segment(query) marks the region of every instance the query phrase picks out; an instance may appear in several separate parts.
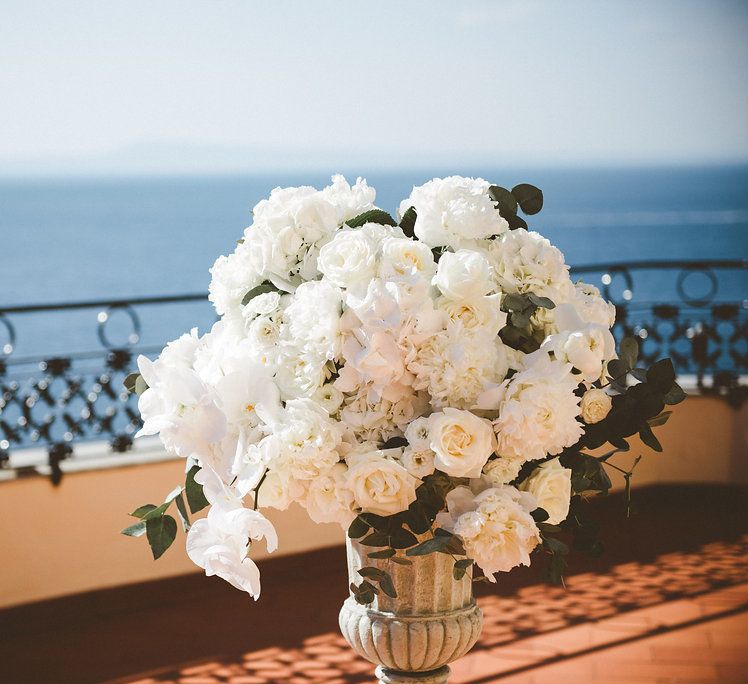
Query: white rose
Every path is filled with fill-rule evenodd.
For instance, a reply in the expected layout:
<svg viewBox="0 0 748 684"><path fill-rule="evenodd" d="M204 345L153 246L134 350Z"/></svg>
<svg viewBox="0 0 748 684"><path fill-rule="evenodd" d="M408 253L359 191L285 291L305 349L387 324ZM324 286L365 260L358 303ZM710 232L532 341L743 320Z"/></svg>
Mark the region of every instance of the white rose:
<svg viewBox="0 0 748 684"><path fill-rule="evenodd" d="M364 511L383 516L388 516L406 510L416 499L415 489L421 483L414 477L397 461L387 458L381 450L349 456L347 460L349 467L347 477L348 486L353 493L356 505Z"/></svg>
<svg viewBox="0 0 748 684"><path fill-rule="evenodd" d="M572 302L580 317L587 323L594 323L604 326L611 329L615 323L616 309L612 303L606 301L601 295L599 290L596 286L579 281L575 285L575 295Z"/></svg>
<svg viewBox="0 0 748 684"><path fill-rule="evenodd" d="M339 230L332 240L322 247L317 262L317 267L329 281L341 288L352 288L359 284L367 284L375 276L377 263L376 255L377 249L375 244L359 229Z"/></svg>
<svg viewBox="0 0 748 684"><path fill-rule="evenodd" d="M457 301L475 299L487 294L494 287L490 277L490 266L488 260L480 253L469 250L460 250L454 253L448 252L443 254L438 263L437 273L432 282L437 286L444 296Z"/></svg>
<svg viewBox="0 0 748 684"><path fill-rule="evenodd" d="M438 308L446 313L450 322L460 324L465 330L477 333L482 333L489 337L495 337L506 324L508 314L500 310L500 299L498 294L487 296L483 296L467 300L456 300L441 296L436 303Z"/></svg>
<svg viewBox="0 0 748 684"><path fill-rule="evenodd" d="M502 218L488 194L490 184L486 180L453 176L442 179L436 178L419 187L414 187L409 198L401 203L399 211L401 217L411 206L415 209L417 216L414 231L419 240L431 248L439 246L447 246L457 249L468 241L501 234L508 230L508 223Z"/></svg>
<svg viewBox="0 0 748 684"><path fill-rule="evenodd" d="M435 464L438 469L449 475L459 477L479 477L482 468L496 447L496 442L490 422L476 416L469 411L449 407L440 412L432 414L429 418L430 447L436 455Z"/></svg>
<svg viewBox="0 0 748 684"><path fill-rule="evenodd" d="M612 399L603 389L593 388L585 392L581 401L581 416L585 423L590 424L594 424L603 420L608 414L612 407Z"/></svg>
<svg viewBox="0 0 748 684"><path fill-rule="evenodd" d="M416 277L430 279L436 270L436 265L432 251L428 246L421 242L406 238L398 238L388 237L382 243L381 249L382 253L381 257L380 276L386 280L394 278L399 279L403 278L408 279Z"/></svg>
<svg viewBox="0 0 748 684"><path fill-rule="evenodd" d="M519 489L528 492L534 496L537 501L537 505L549 514L548 523L555 525L560 523L568 517L571 495L571 470L562 466L558 458L555 458L538 466L528 478L519 485Z"/></svg>
<svg viewBox="0 0 748 684"><path fill-rule="evenodd" d="M277 310L280 305L281 297L281 293L273 291L260 294L252 298L244 307L243 313L245 317L251 317L257 315L267 316Z"/></svg>
<svg viewBox="0 0 748 684"><path fill-rule="evenodd" d="M435 454L430 449L419 451L409 446L404 449L400 461L409 473L418 478L423 478L434 473L435 469Z"/></svg>

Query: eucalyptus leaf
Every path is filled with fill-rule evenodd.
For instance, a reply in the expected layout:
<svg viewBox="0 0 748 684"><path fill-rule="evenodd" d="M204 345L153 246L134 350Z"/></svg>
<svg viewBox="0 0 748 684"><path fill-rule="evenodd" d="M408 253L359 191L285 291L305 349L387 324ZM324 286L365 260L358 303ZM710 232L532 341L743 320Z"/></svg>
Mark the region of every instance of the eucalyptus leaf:
<svg viewBox="0 0 748 684"><path fill-rule="evenodd" d="M496 204L500 214L503 218L508 220L509 217L516 215L518 206L517 200L510 191L502 187L493 185L489 189L489 196Z"/></svg>
<svg viewBox="0 0 748 684"><path fill-rule="evenodd" d="M369 530L370 526L358 515L352 522L349 527L347 533L349 538L353 539L357 539L364 536Z"/></svg>
<svg viewBox="0 0 748 684"><path fill-rule="evenodd" d="M367 554L368 558L375 559L395 559L396 550L391 548L387 548L379 551L375 551Z"/></svg>
<svg viewBox="0 0 748 684"><path fill-rule="evenodd" d="M521 183L512 188L511 193L516 199L523 212L527 215L534 215L541 211L543 204L543 194L541 190L535 186L525 183Z"/></svg>
<svg viewBox="0 0 748 684"><path fill-rule="evenodd" d="M654 427L664 425L672 414L672 411L663 411L663 412L654 417L646 420L650 427Z"/></svg>
<svg viewBox="0 0 748 684"><path fill-rule="evenodd" d="M628 336L623 339L620 344L620 359L625 363L628 370L629 370L635 367L639 352L639 345L635 337Z"/></svg>
<svg viewBox="0 0 748 684"><path fill-rule="evenodd" d="M381 580L381 578L385 576L386 573L382 570L372 566L364 567L358 570L358 574L365 578L370 579L377 581Z"/></svg>
<svg viewBox="0 0 748 684"><path fill-rule="evenodd" d="M397 593L390 575L388 573L384 573L383 577L379 581L379 586L382 591L388 596L392 598L397 598Z"/></svg>
<svg viewBox="0 0 748 684"><path fill-rule="evenodd" d="M662 452L662 446L649 425L646 423L640 428L639 435L642 441L642 442L657 452Z"/></svg>
<svg viewBox="0 0 748 684"><path fill-rule="evenodd" d="M664 396L664 402L669 405L674 405L679 403L683 401L686 397L686 395L682 388L677 384L674 383Z"/></svg>

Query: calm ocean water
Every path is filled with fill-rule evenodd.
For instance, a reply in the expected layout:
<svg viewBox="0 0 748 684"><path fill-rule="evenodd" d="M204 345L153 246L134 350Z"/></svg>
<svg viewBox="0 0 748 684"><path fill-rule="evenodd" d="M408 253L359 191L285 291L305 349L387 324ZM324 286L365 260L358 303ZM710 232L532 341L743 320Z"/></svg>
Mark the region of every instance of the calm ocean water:
<svg viewBox="0 0 748 684"><path fill-rule="evenodd" d="M251 207L276 185L325 184L329 179L325 174L289 174L253 176L132 179L0 180L0 306L207 291L208 269L218 254L230 252L251 218ZM658 258L671 259L748 258L748 167L713 168L515 171L459 168L460 173L482 176L508 188L519 182L533 182L545 192L545 208L529 222L565 252L571 265ZM45 322L18 319L17 354L46 353L97 348L91 312L53 318ZM190 307L164 315L164 310L144 314L144 342L160 344L196 322L204 328L212 322L208 307ZM377 204L393 212L412 185L446 173L440 168L424 171L371 173L366 178L378 189ZM748 290L744 275L727 282L719 296L745 298ZM656 298L666 285L655 278L637 291L637 298ZM119 334L113 319L113 338Z"/></svg>

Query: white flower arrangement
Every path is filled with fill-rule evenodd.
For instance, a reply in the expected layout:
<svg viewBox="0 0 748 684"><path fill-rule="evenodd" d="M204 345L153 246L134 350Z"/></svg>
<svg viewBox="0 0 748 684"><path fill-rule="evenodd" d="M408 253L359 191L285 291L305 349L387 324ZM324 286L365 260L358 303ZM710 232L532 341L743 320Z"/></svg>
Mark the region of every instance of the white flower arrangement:
<svg viewBox="0 0 748 684"><path fill-rule="evenodd" d="M663 406L683 398L667 359L647 370L635 368L637 345L627 340L618 359L611 331L616 311L592 285L572 282L561 252L527 226L517 210L531 216L542 208L542 192L526 183L509 191L480 179L453 177L428 181L400 204L398 220L374 206L375 192L360 178L353 186L337 175L327 188L277 188L254 208L253 220L232 255L219 257L212 270L210 298L221 318L205 336L194 331L169 344L155 362L141 356L127 384L138 392L143 435L159 434L167 451L187 459L187 481L160 505L143 505L132 514L140 520L123 532L132 536L146 535L156 558L173 542L177 524L166 511L174 501L187 534L187 552L194 563L258 598L260 591L259 571L249 555L254 542L265 537L270 552L278 545L274 529L259 509L301 504L315 522L336 522L371 549L371 556L408 564L410 557L437 551L465 557L455 563L455 576L463 576L473 561L492 582L495 574L529 562L538 547L552 555L552 575L558 580L567 548L555 535L566 531L593 545L577 517L564 529L569 511L586 491L606 491L611 485L605 470L612 453L629 448L625 438L638 432L649 446L660 449L650 427L668 418ZM183 493L193 513L210 504L209 516L190 525ZM597 458L583 451L610 442L615 451Z"/></svg>

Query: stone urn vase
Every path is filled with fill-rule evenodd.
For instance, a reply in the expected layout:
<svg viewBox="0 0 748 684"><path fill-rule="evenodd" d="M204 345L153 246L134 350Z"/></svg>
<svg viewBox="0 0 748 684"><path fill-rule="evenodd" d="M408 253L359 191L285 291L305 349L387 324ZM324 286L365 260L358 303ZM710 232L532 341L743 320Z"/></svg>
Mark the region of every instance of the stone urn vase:
<svg viewBox="0 0 748 684"><path fill-rule="evenodd" d="M384 559L371 559L366 555L374 549L362 545L356 540L347 539L349 583L360 584L362 578L357 571L363 567L375 567L390 573L398 598L391 598L380 591L369 605L358 604L352 594L345 601L339 615L339 624L343 635L354 651L377 666L376 674L381 684L397 683L442 684L447 682L450 670L447 664L466 654L477 641L482 625L482 613L474 600L470 574L459 580L453 578L454 559L449 555L440 553L411 557L412 565L399 565Z"/></svg>

